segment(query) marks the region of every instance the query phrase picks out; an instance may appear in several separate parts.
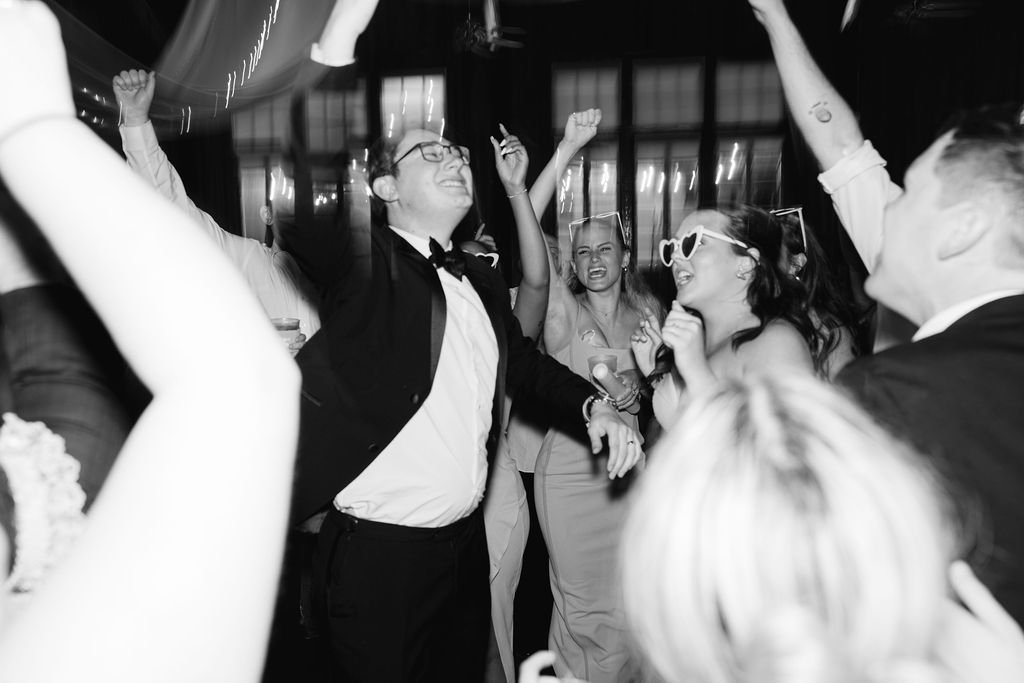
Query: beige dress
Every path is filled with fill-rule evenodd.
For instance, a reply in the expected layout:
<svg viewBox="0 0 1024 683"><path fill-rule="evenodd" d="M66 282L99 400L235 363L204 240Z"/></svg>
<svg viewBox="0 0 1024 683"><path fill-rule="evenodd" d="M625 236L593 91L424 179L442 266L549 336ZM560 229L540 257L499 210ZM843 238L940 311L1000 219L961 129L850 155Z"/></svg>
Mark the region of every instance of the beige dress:
<svg viewBox="0 0 1024 683"><path fill-rule="evenodd" d="M613 483L607 476L605 459L594 458L585 435L575 436L553 428L548 431L536 463L535 488L539 520L550 557L550 580L554 603L548 645L557 655L555 670L558 676L572 676L594 683L622 683L638 679L636 663L631 659L616 574L618 546L626 508L626 498L619 479ZM580 307L569 345L552 356L581 376L590 379L589 357L610 354L615 355L618 371L636 368L631 349L609 349L589 314ZM636 416L623 412L622 417L636 427Z"/></svg>

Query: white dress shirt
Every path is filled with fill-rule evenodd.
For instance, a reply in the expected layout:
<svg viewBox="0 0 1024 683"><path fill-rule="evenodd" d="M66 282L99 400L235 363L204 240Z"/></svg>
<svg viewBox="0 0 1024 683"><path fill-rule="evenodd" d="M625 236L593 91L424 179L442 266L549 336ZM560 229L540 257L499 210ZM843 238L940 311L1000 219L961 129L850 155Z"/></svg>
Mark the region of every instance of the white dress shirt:
<svg viewBox="0 0 1024 683"><path fill-rule="evenodd" d="M437 270L446 300L447 316L436 374L431 388L418 411L373 462L336 496L334 504L338 510L362 519L414 527L441 527L462 519L475 510L483 496L487 475L486 441L490 428L498 359L497 341L489 318L480 298L466 278L457 279L443 269ZM392 227L393 232L429 258L429 240Z"/></svg>
<svg viewBox="0 0 1024 683"><path fill-rule="evenodd" d="M181 209L203 228L241 272L248 286L258 299L268 318L289 317L300 319L300 331L309 337L321 327L317 308L318 296L315 288L288 253L267 246L256 240L235 235L224 230L206 213L200 209L189 199L179 176L160 147L152 124L148 122L139 126L120 126L120 132L129 167L162 195Z"/></svg>

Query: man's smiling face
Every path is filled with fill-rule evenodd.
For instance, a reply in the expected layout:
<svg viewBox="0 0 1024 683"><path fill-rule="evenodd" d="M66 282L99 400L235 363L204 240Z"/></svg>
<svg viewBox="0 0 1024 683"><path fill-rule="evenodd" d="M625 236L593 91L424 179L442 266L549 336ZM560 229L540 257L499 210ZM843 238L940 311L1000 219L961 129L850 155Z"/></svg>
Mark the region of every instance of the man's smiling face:
<svg viewBox="0 0 1024 683"><path fill-rule="evenodd" d="M405 134L396 149L395 158L399 160L395 168L395 181L396 199L403 214L426 218L454 219L453 226L461 219L473 204L472 174L468 162L452 149L444 149L441 161L428 161L416 146L422 143L439 143L450 146L450 142L427 130L411 130Z"/></svg>

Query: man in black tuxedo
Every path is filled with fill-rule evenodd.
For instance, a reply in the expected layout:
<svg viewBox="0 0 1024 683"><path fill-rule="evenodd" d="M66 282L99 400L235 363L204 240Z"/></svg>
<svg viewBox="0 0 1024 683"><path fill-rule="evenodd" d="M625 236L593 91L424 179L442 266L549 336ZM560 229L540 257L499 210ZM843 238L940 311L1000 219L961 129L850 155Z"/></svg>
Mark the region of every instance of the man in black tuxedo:
<svg viewBox="0 0 1024 683"><path fill-rule="evenodd" d="M369 229L336 232L340 242L315 278L327 288L321 308L322 329L309 340L297 359L303 371L303 412L294 508L298 520L326 509L314 562L314 594L330 644L334 681L482 681L489 628L488 560L479 506L484 491L488 460L495 450L506 387L543 404L559 423L587 429L596 454L607 437L609 476L620 476L639 460L641 439L584 379L537 351L513 318L506 285L486 263L451 249L451 234L474 202L468 151L426 130L412 130L396 142L384 139L371 148L368 170L378 222ZM507 188L511 202L530 202L524 188Z"/></svg>
<svg viewBox="0 0 1024 683"><path fill-rule="evenodd" d="M865 289L874 299L920 326L912 340L851 363L838 377L863 406L929 456L974 517L973 548L968 558L974 569L1016 621L1024 623L1024 475L1024 132L1021 110L984 109L967 116L920 155L907 171L904 191L889 180L884 161L861 134L855 116L815 64L780 0L749 0L768 32L792 115L823 169L820 179L870 273Z"/></svg>

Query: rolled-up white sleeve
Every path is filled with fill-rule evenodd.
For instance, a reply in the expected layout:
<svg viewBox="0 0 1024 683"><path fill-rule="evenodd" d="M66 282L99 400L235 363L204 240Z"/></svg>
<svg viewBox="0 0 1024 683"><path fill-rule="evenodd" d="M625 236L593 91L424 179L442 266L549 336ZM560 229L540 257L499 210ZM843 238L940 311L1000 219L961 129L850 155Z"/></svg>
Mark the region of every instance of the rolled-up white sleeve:
<svg viewBox="0 0 1024 683"><path fill-rule="evenodd" d="M885 168L886 162L866 139L858 149L843 158L832 167L819 175L818 179L825 191L831 196L835 210L868 271L873 271L880 252L884 226L883 220L885 207L902 194L902 189L892 181Z"/></svg>

